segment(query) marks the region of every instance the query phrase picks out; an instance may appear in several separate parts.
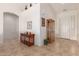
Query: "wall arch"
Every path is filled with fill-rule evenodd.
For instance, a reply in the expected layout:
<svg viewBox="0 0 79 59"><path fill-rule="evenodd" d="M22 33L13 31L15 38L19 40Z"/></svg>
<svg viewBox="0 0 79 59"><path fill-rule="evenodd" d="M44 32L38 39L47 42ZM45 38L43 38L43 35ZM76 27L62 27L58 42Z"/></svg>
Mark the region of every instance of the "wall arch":
<svg viewBox="0 0 79 59"><path fill-rule="evenodd" d="M3 14L6 13L12 14L19 17L19 14L12 12L10 12L6 11L8 12L3 12Z"/></svg>

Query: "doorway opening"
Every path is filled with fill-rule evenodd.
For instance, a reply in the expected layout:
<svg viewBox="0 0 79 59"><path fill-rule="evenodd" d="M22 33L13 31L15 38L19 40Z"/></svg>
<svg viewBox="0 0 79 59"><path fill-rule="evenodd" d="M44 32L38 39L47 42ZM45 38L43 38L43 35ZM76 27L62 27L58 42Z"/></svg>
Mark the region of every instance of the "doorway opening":
<svg viewBox="0 0 79 59"><path fill-rule="evenodd" d="M4 25L3 23L3 34L4 42L8 42L9 41L18 39L19 35L19 16L18 16L15 14L7 12L6 11L3 15L4 20L3 21Z"/></svg>
<svg viewBox="0 0 79 59"><path fill-rule="evenodd" d="M51 19L47 19L47 25L46 30L47 28L47 33L48 43L51 43L55 41L55 21Z"/></svg>

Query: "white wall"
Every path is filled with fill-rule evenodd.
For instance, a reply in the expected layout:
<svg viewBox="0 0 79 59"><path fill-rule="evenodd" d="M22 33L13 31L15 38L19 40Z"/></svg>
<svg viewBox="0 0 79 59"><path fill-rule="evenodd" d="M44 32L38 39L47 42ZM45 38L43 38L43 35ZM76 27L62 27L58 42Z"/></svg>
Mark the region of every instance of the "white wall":
<svg viewBox="0 0 79 59"><path fill-rule="evenodd" d="M40 11L41 15L40 13L41 17L43 17L47 19L52 18L54 21L56 18L56 13L54 9L52 7L50 3L41 3L40 5L40 9L41 13Z"/></svg>
<svg viewBox="0 0 79 59"><path fill-rule="evenodd" d="M29 8L22 13L21 14L19 20L19 33L24 33L28 31L31 32L35 33L35 45L41 46L42 45L40 37L40 4L35 4L37 5L34 5L30 8ZM32 29L31 30L27 29L27 23L28 21L32 21Z"/></svg>
<svg viewBox="0 0 79 59"><path fill-rule="evenodd" d="M3 12L0 12L0 43L4 42L3 41Z"/></svg>
<svg viewBox="0 0 79 59"><path fill-rule="evenodd" d="M79 9L77 12L77 38L79 42Z"/></svg>

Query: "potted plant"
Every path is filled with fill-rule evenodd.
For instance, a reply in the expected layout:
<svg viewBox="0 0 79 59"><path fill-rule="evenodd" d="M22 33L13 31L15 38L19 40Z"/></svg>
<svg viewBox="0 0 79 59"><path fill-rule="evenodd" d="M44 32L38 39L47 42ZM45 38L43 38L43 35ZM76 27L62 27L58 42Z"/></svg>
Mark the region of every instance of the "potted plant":
<svg viewBox="0 0 79 59"><path fill-rule="evenodd" d="M48 38L47 38L45 39L44 40L44 45L48 45Z"/></svg>

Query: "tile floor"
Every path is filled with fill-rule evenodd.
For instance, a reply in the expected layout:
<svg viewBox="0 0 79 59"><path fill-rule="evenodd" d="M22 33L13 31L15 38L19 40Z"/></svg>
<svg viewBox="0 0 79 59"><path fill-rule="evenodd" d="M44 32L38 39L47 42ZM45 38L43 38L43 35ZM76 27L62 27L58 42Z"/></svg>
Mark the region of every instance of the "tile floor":
<svg viewBox="0 0 79 59"><path fill-rule="evenodd" d="M47 46L43 46L39 47L37 46L33 46L29 47L19 42L19 40L11 40L13 41L10 40L4 43L5 44L0 44L0 55L3 56L68 56L79 55L79 43L77 41L64 39L56 39L56 41L54 43L50 44Z"/></svg>

